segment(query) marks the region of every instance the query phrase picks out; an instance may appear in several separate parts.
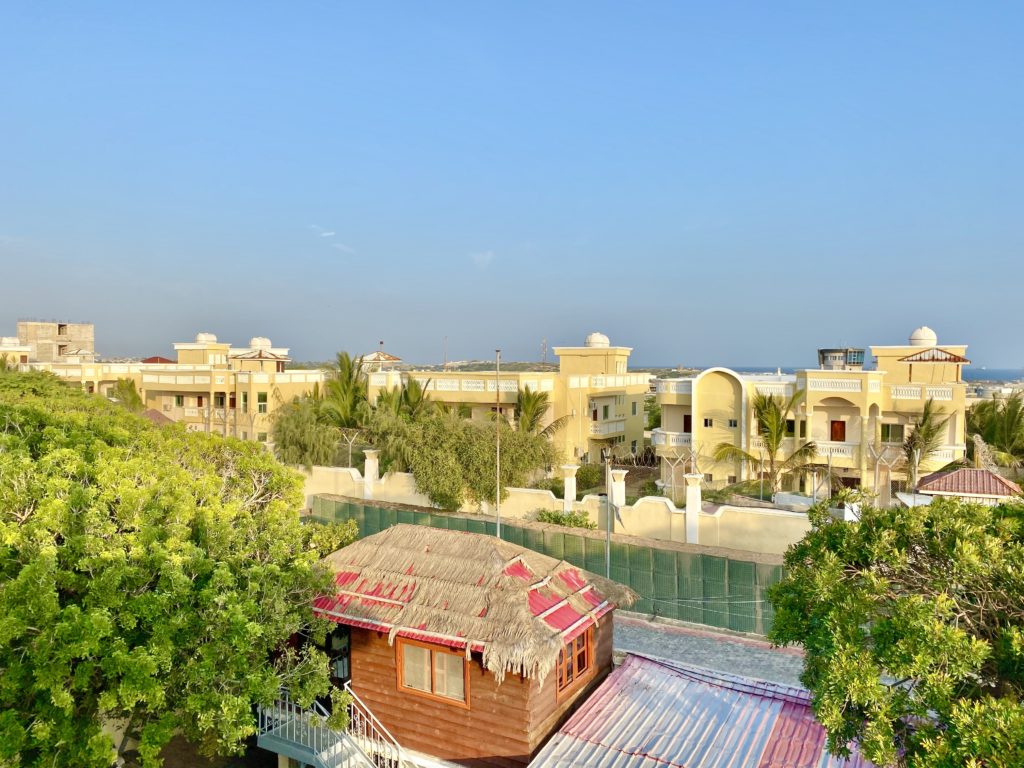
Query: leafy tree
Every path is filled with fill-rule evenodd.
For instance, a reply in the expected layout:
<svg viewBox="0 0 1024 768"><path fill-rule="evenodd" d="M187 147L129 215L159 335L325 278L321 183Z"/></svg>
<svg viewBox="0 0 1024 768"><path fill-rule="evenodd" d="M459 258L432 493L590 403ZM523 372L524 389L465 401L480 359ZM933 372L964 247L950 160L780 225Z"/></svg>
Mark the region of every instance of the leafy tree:
<svg viewBox="0 0 1024 768"><path fill-rule="evenodd" d="M566 425L571 417L567 415L554 419L547 426L541 426L551 407L549 393L540 391L534 391L528 386L518 390L517 402L515 410L518 430L534 434L538 434L549 439L557 432Z"/></svg>
<svg viewBox="0 0 1024 768"><path fill-rule="evenodd" d="M501 499L507 498L508 487L524 487L531 481L531 476L552 463L554 456L552 445L546 435L514 430L504 418L483 422L462 422L462 438L459 445L459 457L463 467L466 494L470 501L494 503L496 493L496 430L501 429L501 453L500 462L501 484Z"/></svg>
<svg viewBox="0 0 1024 768"><path fill-rule="evenodd" d="M133 413L140 413L145 409L145 405L137 390L133 380L126 378L122 378L117 380L112 389L110 395L110 399Z"/></svg>
<svg viewBox="0 0 1024 768"><path fill-rule="evenodd" d="M754 397L752 405L758 434L763 444L763 453L748 452L730 443L721 443L715 448L714 461L734 461L747 464L768 480L773 493L781 491L783 478L798 472L814 461L818 447L810 440L798 446L785 458L781 457L784 440L794 436L787 426L797 405L804 393L799 389L788 398L758 392Z"/></svg>
<svg viewBox="0 0 1024 768"><path fill-rule="evenodd" d="M209 754L239 752L242 740L254 732L253 704L272 700L283 683L303 702L328 691L327 661L317 650L285 650L289 638L306 625L322 637L324 622L313 621L310 600L330 583L317 563L324 550L354 538L353 527L324 529L300 524L301 480L255 444L177 429L160 429L100 398L91 397L44 374L10 374L0 378L0 765L109 767L117 756L155 766L162 746L179 732ZM120 724L129 737L115 745L104 724Z"/></svg>
<svg viewBox="0 0 1024 768"><path fill-rule="evenodd" d="M967 431L970 436L979 435L989 447L996 464L1007 467L1019 468L1024 462L1024 393L1018 392L1007 398L985 400L969 410L967 416ZM968 447L972 448L972 443L968 442Z"/></svg>
<svg viewBox="0 0 1024 768"><path fill-rule="evenodd" d="M312 396L297 397L276 409L273 416L272 435L275 454L279 460L287 464L310 468L314 465L335 465L338 459L339 437L337 429L320 421L319 400Z"/></svg>
<svg viewBox="0 0 1024 768"><path fill-rule="evenodd" d="M916 489L918 480L919 467L928 461L942 446L946 432L946 428L951 416L942 417L941 411L936 407L933 400L929 397L926 401L921 414L915 427L906 437L903 444L904 458L909 469L911 488Z"/></svg>
<svg viewBox="0 0 1024 768"><path fill-rule="evenodd" d="M646 428L651 430L660 428L662 423L662 414L660 405L657 401L656 397L649 396L645 398Z"/></svg>
<svg viewBox="0 0 1024 768"><path fill-rule="evenodd" d="M845 755L849 743L856 742L863 755L876 764L922 768L1024 765L1024 539L1024 505L991 507L937 499L926 507L881 509L862 507L859 522L833 521L823 504L811 510L812 530L785 555L785 578L769 592L776 612L771 638L777 644L801 644L806 652L803 682L813 692L815 714L828 731L830 751Z"/></svg>

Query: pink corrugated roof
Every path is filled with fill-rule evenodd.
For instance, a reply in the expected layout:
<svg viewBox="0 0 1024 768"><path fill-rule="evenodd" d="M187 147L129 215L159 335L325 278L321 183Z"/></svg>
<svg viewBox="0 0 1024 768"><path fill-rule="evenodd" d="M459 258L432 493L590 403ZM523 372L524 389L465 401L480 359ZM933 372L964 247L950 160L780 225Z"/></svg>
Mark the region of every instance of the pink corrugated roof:
<svg viewBox="0 0 1024 768"><path fill-rule="evenodd" d="M977 468L963 468L954 470L933 473L922 480L918 487L918 492L928 494L973 495L993 497L1020 495L1022 490L1016 483L988 470Z"/></svg>
<svg viewBox="0 0 1024 768"><path fill-rule="evenodd" d="M824 728L814 719L808 692L800 688L751 679L631 654L571 717L530 764L530 768L567 768L599 765L603 768L869 768L871 764L857 754L845 760L827 754Z"/></svg>

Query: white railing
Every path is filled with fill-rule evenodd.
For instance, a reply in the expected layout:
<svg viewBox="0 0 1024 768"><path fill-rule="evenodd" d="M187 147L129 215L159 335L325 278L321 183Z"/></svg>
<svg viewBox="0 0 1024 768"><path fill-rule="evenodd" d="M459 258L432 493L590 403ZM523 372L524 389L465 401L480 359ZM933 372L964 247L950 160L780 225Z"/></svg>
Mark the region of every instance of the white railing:
<svg viewBox="0 0 1024 768"><path fill-rule="evenodd" d="M187 407L183 409L184 413L184 416L189 417L198 417L200 414L198 408L192 407Z"/></svg>
<svg viewBox="0 0 1024 768"><path fill-rule="evenodd" d="M481 379L466 379L461 382L463 391L482 392L486 390L485 382Z"/></svg>
<svg viewBox="0 0 1024 768"><path fill-rule="evenodd" d="M785 383L755 383L755 389L759 394L770 395L778 395L788 397L792 395L793 391L793 385Z"/></svg>
<svg viewBox="0 0 1024 768"><path fill-rule="evenodd" d="M435 381L434 384L435 391L459 391L459 380L455 379L447 379L443 378Z"/></svg>
<svg viewBox="0 0 1024 768"><path fill-rule="evenodd" d="M926 389L926 397L930 399L945 401L949 401L953 399L953 388L948 386L928 386Z"/></svg>
<svg viewBox="0 0 1024 768"><path fill-rule="evenodd" d="M319 768L372 768L376 764L348 733L337 731L325 725L330 714L316 702L308 709L304 709L291 700L287 691L282 691L279 699L268 707L260 706L258 712L258 738L266 737L301 747L312 755ZM401 764L396 760L387 768L397 768Z"/></svg>
<svg viewBox="0 0 1024 768"><path fill-rule="evenodd" d="M400 768L403 764L402 749L394 737L351 688L351 683L345 683L344 690L350 695L348 734L365 754L369 756L374 764L380 768Z"/></svg>
<svg viewBox="0 0 1024 768"><path fill-rule="evenodd" d="M920 386L898 385L891 385L891 397L894 399L911 399L916 400L921 398L922 391Z"/></svg>
<svg viewBox="0 0 1024 768"><path fill-rule="evenodd" d="M823 441L816 441L817 455L824 457L843 458L853 458L856 450L856 444L843 442Z"/></svg>
<svg viewBox="0 0 1024 768"><path fill-rule="evenodd" d="M673 447L689 447L692 443L692 433L671 432L659 429L652 430L652 444L656 446Z"/></svg>
<svg viewBox="0 0 1024 768"><path fill-rule="evenodd" d="M607 421L591 422L590 431L590 435L609 435L625 431L625 420L620 419L618 420L611 420Z"/></svg>
<svg viewBox="0 0 1024 768"><path fill-rule="evenodd" d="M928 462L950 462L962 457L966 449L966 445L960 444L958 445L946 445L942 447L928 457Z"/></svg>
<svg viewBox="0 0 1024 768"><path fill-rule="evenodd" d="M692 390L693 380L658 380L656 384L656 394L692 394Z"/></svg>
<svg viewBox="0 0 1024 768"><path fill-rule="evenodd" d="M498 389L502 392L518 392L518 380L502 378L497 382L492 379L487 380L487 391L494 392L496 384L500 385Z"/></svg>
<svg viewBox="0 0 1024 768"><path fill-rule="evenodd" d="M808 390L813 391L840 392L862 392L862 381L858 378L813 378L809 377L807 380Z"/></svg>

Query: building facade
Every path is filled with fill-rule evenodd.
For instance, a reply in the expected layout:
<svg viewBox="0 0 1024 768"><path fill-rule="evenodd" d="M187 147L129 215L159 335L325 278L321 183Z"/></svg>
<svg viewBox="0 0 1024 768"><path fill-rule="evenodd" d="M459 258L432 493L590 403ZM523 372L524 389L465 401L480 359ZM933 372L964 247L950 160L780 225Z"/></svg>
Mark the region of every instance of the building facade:
<svg viewBox="0 0 1024 768"><path fill-rule="evenodd" d="M20 345L28 347L28 360L51 363L70 362L92 362L95 358L94 335L94 326L90 323L76 323L29 321L18 321L17 326L17 337Z"/></svg>
<svg viewBox="0 0 1024 768"><path fill-rule="evenodd" d="M863 349L820 349L818 369L799 370L794 374L742 374L726 368L710 368L690 378L664 379L657 381L657 398L662 414L662 426L651 437L662 464L662 479L667 488L685 492L684 473L703 474L705 485L718 489L753 477L757 470L736 461L716 461L714 457L718 445L731 444L756 457L764 456L764 443L758 435L752 404L757 393L790 397L795 392L803 393L790 417L780 460L805 442L814 442L817 452L808 476L797 480L809 494L816 479L823 484L829 473L845 485L880 492L886 504L890 488L908 480L901 444L919 420L928 399L947 420L942 447L921 462L921 471L932 471L965 456L966 410L962 367L968 363L965 344L940 345L933 331L925 327L916 329L906 345L870 347L875 364L872 370L865 370Z"/></svg>
<svg viewBox="0 0 1024 768"><path fill-rule="evenodd" d="M187 430L208 432L269 443L274 410L294 397L306 393L323 382L324 372L317 370L287 370L288 349L275 347L265 337L253 337L247 347L233 347L209 333L199 333L193 341L174 343L178 361L169 363L104 363L81 360L54 362L30 360L22 367L49 371L69 383L76 383L89 392L108 395L120 378L133 381L146 407L185 425Z"/></svg>
<svg viewBox="0 0 1024 768"><path fill-rule="evenodd" d="M489 418L496 411L511 421L514 417L519 391L528 388L534 391L548 393L550 406L544 425L563 418L565 422L552 439L567 461L600 462L603 449L621 455L644 450L644 397L649 391L651 374L629 372L628 363L632 348L611 345L607 336L592 332L582 346L555 347L554 352L559 358L559 371L520 371L514 372L478 371L409 371L379 370L368 373L369 396L372 403L381 391L398 386L412 376L423 385L431 400L451 406L463 408L475 419Z"/></svg>

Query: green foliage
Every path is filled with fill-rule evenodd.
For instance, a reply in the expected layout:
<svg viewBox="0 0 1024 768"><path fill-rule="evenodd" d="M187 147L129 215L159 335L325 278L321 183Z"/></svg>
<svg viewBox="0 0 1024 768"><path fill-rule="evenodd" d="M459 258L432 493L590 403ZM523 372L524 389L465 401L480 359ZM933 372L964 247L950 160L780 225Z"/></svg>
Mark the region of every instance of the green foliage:
<svg viewBox="0 0 1024 768"><path fill-rule="evenodd" d="M117 381L112 388L110 395L110 399L133 413L140 413L146 409L143 401L136 388L134 381L126 378L116 380Z"/></svg>
<svg viewBox="0 0 1024 768"><path fill-rule="evenodd" d="M1024 538L1024 511L1020 504L998 507L973 505L939 499L926 506L907 509L861 508L859 522L833 521L823 503L810 512L814 528L786 554L786 578L769 593L776 611L771 639L778 644L800 643L806 651L804 682L813 693L815 714L828 731L830 750L841 755L853 740L865 756L878 765L898 764L916 768L1024 765Z"/></svg>
<svg viewBox="0 0 1024 768"><path fill-rule="evenodd" d="M787 429L787 424L804 394L803 390L797 390L789 398L758 392L754 397L752 406L758 434L764 447L760 452L748 452L730 443L721 443L715 448L714 461L735 461L752 467L767 480L767 484L773 493L780 491L785 477L798 473L814 461L818 447L812 442L806 442L798 446L784 459L780 456L784 442L790 434Z"/></svg>
<svg viewBox="0 0 1024 768"><path fill-rule="evenodd" d="M298 397L274 410L272 433L275 453L278 459L287 464L309 468L314 465L335 465L339 458L339 431L334 427L322 422L319 415L318 401L312 397Z"/></svg>
<svg viewBox="0 0 1024 768"><path fill-rule="evenodd" d="M605 469L603 465L599 464L584 464L579 467L576 473L577 485L578 490L582 491L595 488L599 486L603 486L605 481Z"/></svg>
<svg viewBox="0 0 1024 768"><path fill-rule="evenodd" d="M116 747L100 726L107 721L125 721L144 765L158 765L157 753L176 731L183 734L207 753L234 753L254 730L253 704L272 700L283 683L303 702L329 689L326 659L315 650L277 652L305 625L323 633L323 623L312 621L311 601L330 581L316 564L325 547L351 539L352 531L301 525L296 512L302 505L301 480L256 444L176 429L159 429L102 399L86 395L42 374L9 374L0 378L0 766L110 766Z"/></svg>
<svg viewBox="0 0 1024 768"><path fill-rule="evenodd" d="M576 512L567 513L563 511L543 510L536 511L536 521L569 527L593 530L597 528L597 524L589 520L588 516L584 513Z"/></svg>
<svg viewBox="0 0 1024 768"><path fill-rule="evenodd" d="M1024 463L1024 393L1018 392L1007 398L985 400L972 407L967 415L967 434L980 436L989 447L995 463L1002 466L1018 468ZM974 445L969 440L968 448L973 451Z"/></svg>
<svg viewBox="0 0 1024 768"><path fill-rule="evenodd" d="M921 464L927 462L929 458L939 450L943 443L947 425L952 415L942 417L941 412L935 405L933 399L929 398L925 402L922 412L914 429L906 437L903 444L904 457L910 469L911 488L917 488L918 471Z"/></svg>
<svg viewBox="0 0 1024 768"><path fill-rule="evenodd" d="M564 479L560 478L545 478L535 483L533 487L538 489L551 491L556 498L564 498L565 494Z"/></svg>
<svg viewBox="0 0 1024 768"><path fill-rule="evenodd" d="M661 428L662 416L661 407L655 396L646 396L645 401L646 429L651 430Z"/></svg>
<svg viewBox="0 0 1024 768"><path fill-rule="evenodd" d="M518 391L516 407L515 411L518 430L534 434L541 434L548 439L568 423L570 416L566 415L552 421L546 426L542 427L543 422L551 407L549 394L547 392L535 391L528 386Z"/></svg>
<svg viewBox="0 0 1024 768"><path fill-rule="evenodd" d="M333 364L326 368L326 379L321 397L319 401L320 417L322 421L340 429L348 429L364 427L370 412L368 401L368 384L362 358L352 358L347 352L339 352Z"/></svg>

